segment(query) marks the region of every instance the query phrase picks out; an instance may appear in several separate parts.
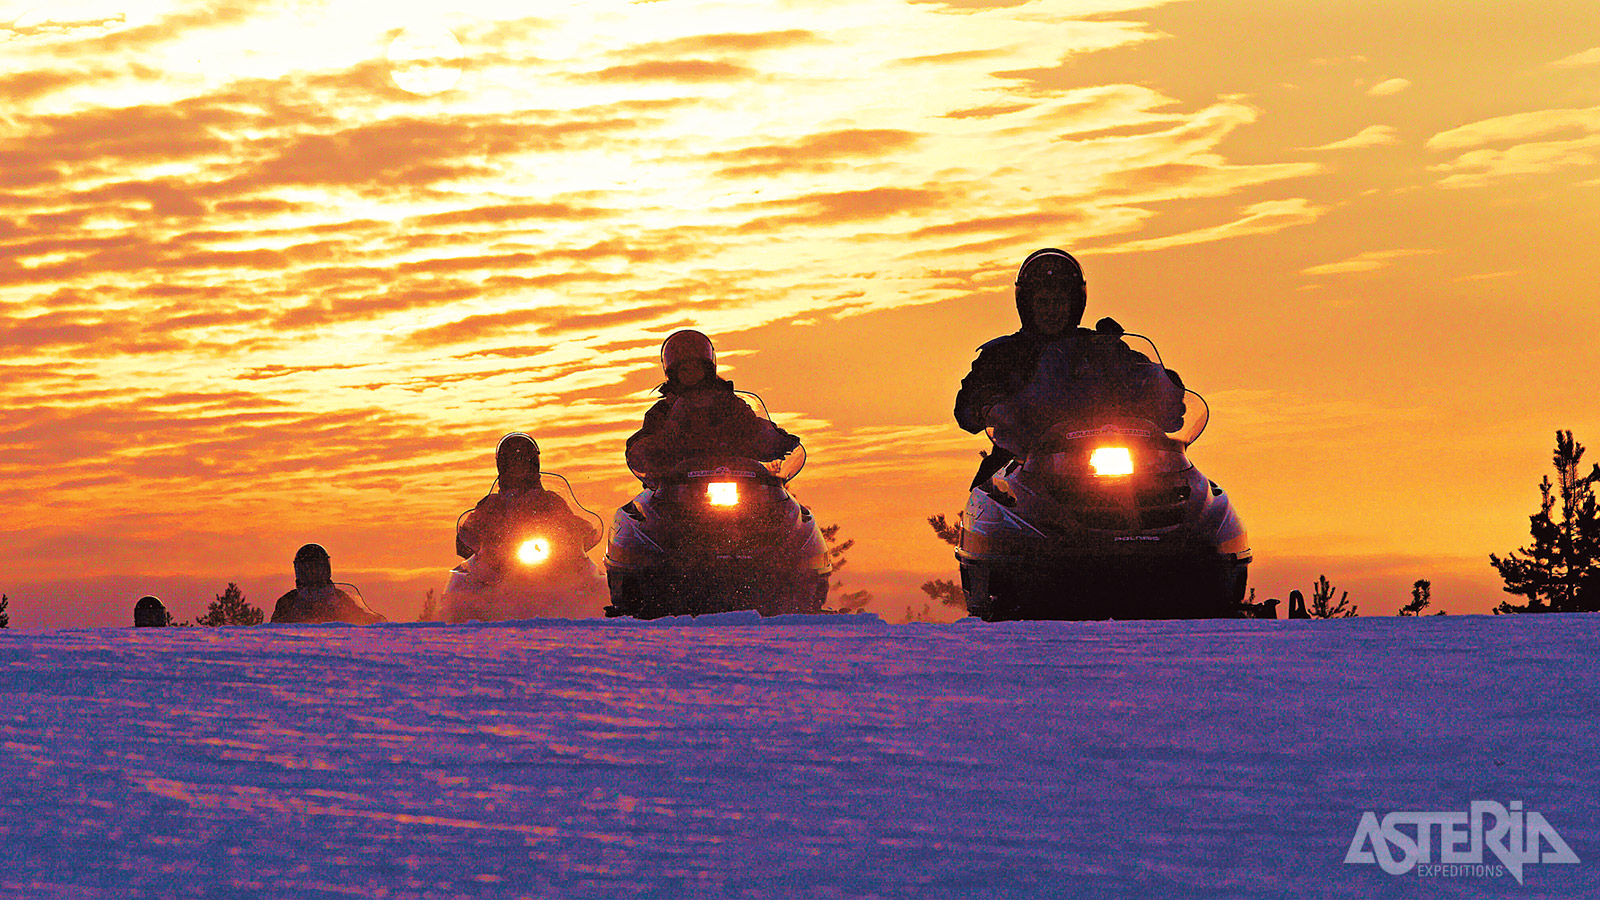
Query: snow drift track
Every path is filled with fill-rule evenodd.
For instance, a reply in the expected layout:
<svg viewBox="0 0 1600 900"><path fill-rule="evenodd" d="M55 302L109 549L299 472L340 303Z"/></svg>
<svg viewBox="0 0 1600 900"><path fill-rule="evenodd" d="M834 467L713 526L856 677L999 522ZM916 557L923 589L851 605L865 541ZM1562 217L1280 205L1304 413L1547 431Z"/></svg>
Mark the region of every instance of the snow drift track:
<svg viewBox="0 0 1600 900"><path fill-rule="evenodd" d="M758 620L736 614L697 620L115 630L0 635L1 895L21 897L961 897L1600 897L1600 680L1596 677L1600 616L1275 621L960 624L898 627L849 616ZM1363 810L1462 810L1472 800L1520 800L1543 813L1583 860L1580 866L1530 866L1521 887L1509 878L1403 878L1343 861Z"/></svg>

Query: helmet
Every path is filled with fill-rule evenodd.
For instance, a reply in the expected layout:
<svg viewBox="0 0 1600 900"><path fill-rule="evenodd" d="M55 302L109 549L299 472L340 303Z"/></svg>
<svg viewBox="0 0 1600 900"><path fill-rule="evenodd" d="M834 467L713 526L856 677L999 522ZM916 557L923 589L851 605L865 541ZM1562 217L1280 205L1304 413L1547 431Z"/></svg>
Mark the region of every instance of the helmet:
<svg viewBox="0 0 1600 900"><path fill-rule="evenodd" d="M1074 257L1059 249L1045 248L1032 252L1020 266L1015 280L1015 297L1019 316L1025 330L1033 331L1032 294L1036 288L1046 285L1060 286L1075 293L1075 311L1071 318L1069 328L1076 328L1081 321L1086 302L1086 282L1080 265Z"/></svg>
<svg viewBox="0 0 1600 900"><path fill-rule="evenodd" d="M332 583L330 556L320 544L309 543L298 549L293 561L297 586L303 585L312 586Z"/></svg>
<svg viewBox="0 0 1600 900"><path fill-rule="evenodd" d="M708 364L712 373L716 370L715 352L711 340L703 333L693 330L680 330L669 336L662 345L661 357L664 374L671 378L675 369L684 362L696 359L702 360Z"/></svg>
<svg viewBox="0 0 1600 900"><path fill-rule="evenodd" d="M506 435L500 440L496 450L496 462L497 472L503 487L519 489L538 485L540 472L540 449L532 437L522 432L514 432Z"/></svg>
<svg viewBox="0 0 1600 900"><path fill-rule="evenodd" d="M140 627L165 626L169 624L170 617L162 602L156 596L146 596L139 599L134 608L134 626Z"/></svg>

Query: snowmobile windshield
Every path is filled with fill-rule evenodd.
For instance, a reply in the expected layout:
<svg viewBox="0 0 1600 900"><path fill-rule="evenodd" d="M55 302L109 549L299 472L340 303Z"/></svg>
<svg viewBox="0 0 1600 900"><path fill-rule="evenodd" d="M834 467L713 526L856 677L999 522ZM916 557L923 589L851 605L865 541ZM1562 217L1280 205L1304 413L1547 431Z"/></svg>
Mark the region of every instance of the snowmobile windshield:
<svg viewBox="0 0 1600 900"><path fill-rule="evenodd" d="M804 467L806 459L806 453L803 443L781 459L767 462L761 464L776 478L786 484L797 476ZM763 419L770 422L771 419L764 402L759 395L753 392L740 390L735 392Z"/></svg>
<svg viewBox="0 0 1600 900"><path fill-rule="evenodd" d="M1070 431L1092 430L1114 421L1138 419L1146 423L1144 427L1185 446L1193 442L1204 429L1209 414L1200 395L1182 388L1169 376L1152 341L1139 334L1092 334L1068 341L1056 341L1045 348L1025 388L989 409L988 433L995 443L1019 457L1027 457L1041 438L1064 425Z"/></svg>
<svg viewBox="0 0 1600 900"><path fill-rule="evenodd" d="M1124 418L1106 421L1097 426L1085 428L1068 422L1057 425L1039 439L1023 465L1028 473L1056 483L1090 480L1115 480L1125 477L1185 471L1192 467L1184 451L1184 445L1162 432L1146 419Z"/></svg>
<svg viewBox="0 0 1600 900"><path fill-rule="evenodd" d="M600 535L605 536L605 524L598 514L584 506L579 500L569 481L560 474L547 471L542 474L542 485L545 490L557 494L573 513L590 521L595 525Z"/></svg>
<svg viewBox="0 0 1600 900"><path fill-rule="evenodd" d="M701 455L687 458L671 472L656 476L654 489L657 499L680 507L731 520L743 520L750 515L769 511L787 499L783 481L772 470L770 465L743 457L720 455Z"/></svg>
<svg viewBox="0 0 1600 900"><path fill-rule="evenodd" d="M515 512L509 513L507 519L482 536L483 544L479 549L504 562L520 551L526 557L534 553L531 545L525 549L523 545L537 540L541 549L539 557L573 558L587 555L593 547L577 545L573 530L561 521L562 516L552 516L553 504L539 499L525 505L520 501L532 499L518 493L501 491L497 480L493 488ZM606 528L600 516L582 505L569 481L557 472L546 471L541 474L541 485L543 492L557 497L570 513L590 522L603 539L593 546L602 546ZM457 519L458 534L462 522L473 510L466 510Z"/></svg>
<svg viewBox="0 0 1600 900"><path fill-rule="evenodd" d="M648 473L632 470L636 477L662 486L710 480L732 480L782 487L793 475L784 473L790 468L788 456L783 460L764 462L745 457L724 455L697 455L686 459L667 471ZM803 447L798 447L790 456L803 455ZM803 460L792 467L796 473L802 464Z"/></svg>

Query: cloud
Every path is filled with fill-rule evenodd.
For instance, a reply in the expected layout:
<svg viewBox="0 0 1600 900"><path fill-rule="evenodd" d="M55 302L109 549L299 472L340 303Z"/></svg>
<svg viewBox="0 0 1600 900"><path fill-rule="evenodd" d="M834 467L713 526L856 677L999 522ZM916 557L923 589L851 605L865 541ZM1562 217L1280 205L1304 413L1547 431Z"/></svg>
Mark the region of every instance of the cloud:
<svg viewBox="0 0 1600 900"><path fill-rule="evenodd" d="M915 66L919 65L940 64L999 58L1005 56L1006 52L1003 48L990 48L988 49L952 51L944 53L904 58L896 60L896 64Z"/></svg>
<svg viewBox="0 0 1600 900"><path fill-rule="evenodd" d="M686 54L715 53L746 53L785 48L822 41L814 31L806 29L787 29L778 31L743 33L721 33L690 36L629 47L627 54L631 56L648 57L674 57Z"/></svg>
<svg viewBox="0 0 1600 900"><path fill-rule="evenodd" d="M1326 211L1326 207L1319 206L1304 198L1292 198L1257 203L1244 208L1234 220L1223 224L1160 237L1135 240L1111 245L1100 251L1111 253L1141 252L1204 243L1236 237L1269 233L1314 222Z"/></svg>
<svg viewBox="0 0 1600 900"><path fill-rule="evenodd" d="M1372 125L1349 137L1344 139L1304 149L1321 151L1332 150L1362 149L1381 146L1393 145L1399 143L1398 129L1391 126Z"/></svg>
<svg viewBox="0 0 1600 900"><path fill-rule="evenodd" d="M829 223L850 222L874 219L914 211L926 211L936 207L947 195L938 189L915 188L878 187L872 189L815 193L796 197L782 203L809 208L809 212L785 220Z"/></svg>
<svg viewBox="0 0 1600 900"><path fill-rule="evenodd" d="M1412 83L1408 80L1403 78L1391 78L1373 85L1365 92L1369 95L1378 97L1391 96L1401 93L1410 87Z"/></svg>
<svg viewBox="0 0 1600 900"><path fill-rule="evenodd" d="M1596 47L1547 63L1550 68L1580 68L1596 66L1600 66L1600 47Z"/></svg>
<svg viewBox="0 0 1600 900"><path fill-rule="evenodd" d="M1426 142L1427 149L1437 152L1457 152L1456 158L1430 167L1431 171L1445 173L1440 184L1453 187L1477 186L1508 177L1548 174L1562 169L1591 166L1600 160L1600 107L1532 111L1482 120L1436 134Z"/></svg>
<svg viewBox="0 0 1600 900"><path fill-rule="evenodd" d="M1486 119L1438 133L1425 142L1426 149L1434 151L1450 151L1486 146L1490 144L1519 142L1559 135L1593 134L1600 131L1600 106L1584 108L1569 108L1538 110Z"/></svg>
<svg viewBox="0 0 1600 900"><path fill-rule="evenodd" d="M1318 265L1302 269L1302 274L1321 276L1360 273L1379 270L1396 260L1420 256L1436 254L1440 251L1425 249L1398 249L1382 251L1367 251L1350 258L1332 263Z"/></svg>
<svg viewBox="0 0 1600 900"><path fill-rule="evenodd" d="M944 113L942 117L955 119L976 118L989 118L1023 111L1032 108L1030 104L1008 103L991 104Z"/></svg>
<svg viewBox="0 0 1600 900"><path fill-rule="evenodd" d="M686 59L667 59L646 61L611 67L584 76L599 81L631 81L664 80L696 83L747 79L755 75L755 71L737 64L720 60Z"/></svg>
<svg viewBox="0 0 1600 900"><path fill-rule="evenodd" d="M308 373L316 373L361 368L361 364L349 364L335 365L314 365L300 366L270 365L251 368L244 373L234 376L241 380L255 381L279 378Z"/></svg>
<svg viewBox="0 0 1600 900"><path fill-rule="evenodd" d="M728 177L767 176L789 172L822 172L845 160L889 155L909 149L921 139L921 134L899 129L849 129L826 132L809 136L784 144L760 144L702 155L703 159L726 163L717 174Z"/></svg>
<svg viewBox="0 0 1600 900"><path fill-rule="evenodd" d="M0 138L0 381L10 402L0 413L9 470L0 490L22 530L48 527L56 548L115 520L115 509L151 507L150 543L115 551L137 562L171 535L173 568L216 567L181 540L201 509L231 560L250 555L253 529L350 534L376 565L418 566L425 553L392 560L395 521L448 524L466 499L439 477L471 461L483 472L499 434L534 422L600 484L626 481L618 454L660 376L655 353L667 331L690 324L724 335L1001 290L993 259L1050 234L1133 251L1294 226L1319 212L1306 200L1260 202L1275 183L1320 171L1310 163L1234 162L1224 150L1260 113L1237 97L1194 103L1134 83L1086 88L1075 56L1156 38L1145 24L1102 20L1139 2L1001 4L773 6L754 12L677 0L626 7L626 28L582 8L462 26L469 62L451 93L422 98L394 89L383 53L396 23L346 5L185 7L166 19L29 41L0 81L12 103ZM813 441L863 460L894 431L837 433L816 419ZM69 523L53 505L65 471L90 503ZM114 564L86 556L49 563L90 570ZM929 452L971 456L960 441ZM929 445L934 431L900 434Z"/></svg>

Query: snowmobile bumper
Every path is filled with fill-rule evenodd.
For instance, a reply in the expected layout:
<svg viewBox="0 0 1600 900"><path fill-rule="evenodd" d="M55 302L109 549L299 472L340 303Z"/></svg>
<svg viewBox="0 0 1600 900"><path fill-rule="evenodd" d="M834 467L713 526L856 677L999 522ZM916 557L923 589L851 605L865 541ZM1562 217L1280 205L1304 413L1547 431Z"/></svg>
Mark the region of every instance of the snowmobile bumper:
<svg viewBox="0 0 1600 900"><path fill-rule="evenodd" d="M1034 619L1126 619L1235 617L1246 588L1250 552L1153 554L1136 552L1055 555L1032 557L957 552L963 588L971 614L987 620Z"/></svg>

